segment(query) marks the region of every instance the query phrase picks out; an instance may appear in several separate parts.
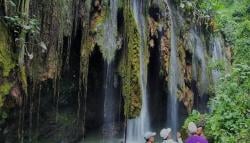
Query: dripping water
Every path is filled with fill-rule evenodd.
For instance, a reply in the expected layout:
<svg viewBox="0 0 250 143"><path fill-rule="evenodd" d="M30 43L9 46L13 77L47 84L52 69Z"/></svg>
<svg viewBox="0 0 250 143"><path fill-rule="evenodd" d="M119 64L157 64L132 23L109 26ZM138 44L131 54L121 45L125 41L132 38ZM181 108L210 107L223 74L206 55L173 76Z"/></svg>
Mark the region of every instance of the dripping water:
<svg viewBox="0 0 250 143"><path fill-rule="evenodd" d="M115 107L114 83L114 66L113 62L109 63L106 63L105 83L104 92L104 119L103 128L103 132L105 136L106 139L107 137L112 139L112 138L115 134L115 111L116 113Z"/></svg>
<svg viewBox="0 0 250 143"><path fill-rule="evenodd" d="M113 59L114 58L117 47L117 19L118 5L118 1L116 0L110 0L109 3L109 14L104 24L103 30L104 29L103 45L102 49L103 57L109 62L111 62Z"/></svg>
<svg viewBox="0 0 250 143"><path fill-rule="evenodd" d="M194 29L192 29L189 34L190 40L192 45L193 53L192 63L193 67L193 79L198 82L199 95L201 96L207 92L208 83L207 70L207 64L205 56L206 56L206 51L205 46L202 40L201 39L198 31Z"/></svg>
<svg viewBox="0 0 250 143"><path fill-rule="evenodd" d="M147 86L147 65L145 61L146 57L146 43L145 45L146 40L146 36L145 32L146 30L144 12L143 10L144 6L143 0L135 0L130 4L132 4L133 12L136 23L139 31L140 37L140 82L142 97L142 107L140 115L138 118L128 120L127 131L127 142L142 142L143 140L143 135L145 132L150 130L150 122L148 108L148 102L147 95L148 97Z"/></svg>
<svg viewBox="0 0 250 143"><path fill-rule="evenodd" d="M104 24L104 42L102 46L103 51L103 56L106 61L105 67L106 69L105 77L104 94L104 109L103 130L103 137L106 138L108 137L108 142L110 142L111 143L114 136L116 134L115 129L115 115L116 111L115 107L114 76L114 65L113 58L114 58L117 47L117 19L118 5L118 1L116 0L110 0L109 3L109 14Z"/></svg>
<svg viewBox="0 0 250 143"><path fill-rule="evenodd" d="M201 112L206 112L207 110L207 108L206 104L208 99L207 98L209 82L208 78L207 69L207 62L206 55L207 57L206 46L204 42L203 42L201 37L202 35L200 31L199 31L196 26L195 28L191 28L191 29L189 32L189 37L188 42L193 54L192 59L192 80L195 81L196 81L196 85L197 89L198 89L196 98L194 99L197 101L196 106L197 110L198 110Z"/></svg>
<svg viewBox="0 0 250 143"><path fill-rule="evenodd" d="M223 50L222 46L223 47L221 39L219 37L215 37L213 40L212 45L212 62L221 62L226 61L225 58ZM215 83L217 82L219 78L221 73L220 72L218 69L213 69L212 72L213 82Z"/></svg>
<svg viewBox="0 0 250 143"><path fill-rule="evenodd" d="M167 106L167 113L168 111L167 118L167 126L171 128L172 130L173 136L174 138L177 131L179 118L178 117L178 109L177 90L178 90L177 85L181 83L181 81L180 83L181 78L179 78L180 74L180 68L178 63L177 50L177 38L176 34L177 24L177 13L174 12L176 11L169 0L168 0L164 2L166 2L169 9L171 26L171 39L170 44L171 48L170 57L169 76L168 87L169 92Z"/></svg>

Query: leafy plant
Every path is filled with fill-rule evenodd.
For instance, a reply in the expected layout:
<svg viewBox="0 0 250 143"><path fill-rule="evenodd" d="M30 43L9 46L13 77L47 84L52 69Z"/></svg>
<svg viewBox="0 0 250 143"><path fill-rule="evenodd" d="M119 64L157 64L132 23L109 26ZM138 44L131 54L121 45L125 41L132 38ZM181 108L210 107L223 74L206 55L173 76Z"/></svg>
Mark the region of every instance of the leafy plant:
<svg viewBox="0 0 250 143"><path fill-rule="evenodd" d="M20 34L21 32L37 34L40 32L39 24L38 20L31 18L26 18L26 17L21 15L22 16L5 16L5 18L10 27L14 30L15 33ZM27 19L28 19L27 21L29 22L26 22L26 19Z"/></svg>

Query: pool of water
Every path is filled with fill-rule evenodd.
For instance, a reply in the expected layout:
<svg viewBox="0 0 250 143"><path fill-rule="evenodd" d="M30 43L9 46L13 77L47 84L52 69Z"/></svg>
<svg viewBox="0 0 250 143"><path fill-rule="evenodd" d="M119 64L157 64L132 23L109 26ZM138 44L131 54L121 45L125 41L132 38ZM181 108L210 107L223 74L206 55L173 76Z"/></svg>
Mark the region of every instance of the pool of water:
<svg viewBox="0 0 250 143"><path fill-rule="evenodd" d="M82 141L85 143L123 143L125 142L123 137L107 137L100 135L93 134L86 136L84 140Z"/></svg>
<svg viewBox="0 0 250 143"><path fill-rule="evenodd" d="M125 138L124 131L122 129L117 132L116 133L114 136L112 136L107 133L105 133L109 135L107 136L103 135L103 132L101 130L97 129L96 131L90 131L86 134L85 139L80 142L81 143L125 143L125 141L124 136ZM159 134L160 130L164 127L164 128L168 128L160 123L159 126L155 126L154 129L151 130L157 133L157 135L155 137L155 143L162 143L162 140ZM126 140L126 143L146 143L142 135L141 139L143 140L139 141L136 141Z"/></svg>
<svg viewBox="0 0 250 143"><path fill-rule="evenodd" d="M121 135L114 137L106 137L100 134L101 133L96 134L98 133L94 134L90 134L86 135L85 139L81 141L83 142L80 143L125 143L125 140L123 136ZM159 134L157 134L155 138L155 142L156 141L155 143L160 143L162 142L161 137L160 139ZM143 143L145 142L142 136L142 140L140 142L130 141L127 140L126 143Z"/></svg>

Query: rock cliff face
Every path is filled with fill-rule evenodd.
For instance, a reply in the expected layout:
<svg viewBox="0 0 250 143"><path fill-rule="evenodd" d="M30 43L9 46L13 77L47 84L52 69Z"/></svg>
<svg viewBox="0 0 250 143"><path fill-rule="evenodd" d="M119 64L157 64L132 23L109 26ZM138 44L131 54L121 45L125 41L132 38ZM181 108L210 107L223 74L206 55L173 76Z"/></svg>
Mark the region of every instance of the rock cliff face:
<svg viewBox="0 0 250 143"><path fill-rule="evenodd" d="M104 65L108 58L114 62L114 72L117 76L115 81L117 86L115 93L118 97L115 101L120 109L115 114L119 119L116 126L121 126L126 119L138 117L142 107L142 96L140 84L140 38L139 31L132 11L131 0L119 0L117 6L117 22L114 29L116 47L112 55L108 55L103 43L105 42L105 25L111 14L110 7L112 1L108 0L14 0L1 0L0 19L0 136L4 141L24 141L42 140L48 136L53 143L63 140L70 142L79 141L88 131L102 126L103 111L99 110L103 107L104 73ZM206 66L211 56L209 42L213 36L213 30L212 19L199 16L192 7L175 2L175 6L179 12L180 23L177 36L177 44L178 63L180 67L182 83L178 85L178 97L181 108L180 114L184 117L193 108L199 108L201 102L205 106L207 99L203 97L210 94L209 90L203 90L205 83L211 84L209 79L210 73ZM168 85L171 47L170 42L171 37L169 9L164 1L150 1L146 0L144 13L147 29L146 34L145 61L148 65L148 85L150 104L152 108L149 109L152 116L158 116L151 121L165 121L166 96L168 96ZM203 49L197 53L197 41L201 44ZM10 122L4 122L7 117ZM70 134L67 130L73 131ZM194 35L194 39L189 38Z"/></svg>

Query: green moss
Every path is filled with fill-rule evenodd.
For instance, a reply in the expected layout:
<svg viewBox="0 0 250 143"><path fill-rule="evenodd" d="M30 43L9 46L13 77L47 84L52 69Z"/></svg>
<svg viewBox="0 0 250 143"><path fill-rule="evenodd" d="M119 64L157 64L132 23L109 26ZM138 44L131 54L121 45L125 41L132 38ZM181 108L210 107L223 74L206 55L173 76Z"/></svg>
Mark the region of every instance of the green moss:
<svg viewBox="0 0 250 143"><path fill-rule="evenodd" d="M91 30L93 31L97 31L99 27L100 28L104 28L100 26L105 22L105 21L107 17L107 13L106 15L107 12L104 10L102 10L98 16L97 16L93 19L91 23L92 23L91 26Z"/></svg>
<svg viewBox="0 0 250 143"><path fill-rule="evenodd" d="M123 58L120 64L119 71L120 69L120 74L122 78L122 90L124 98L125 103L124 108L125 116L128 118L134 118L138 116L140 114L142 101L141 96L140 84L139 80L140 70L140 41L139 32L137 28L135 20L129 7L125 7L124 10L125 20L126 36L126 40L127 46L125 50L124 48L124 53Z"/></svg>
<svg viewBox="0 0 250 143"><path fill-rule="evenodd" d="M21 66L23 67L20 67L20 76L22 84L23 90L24 88L25 93L27 93L27 89L28 85L27 81L26 70L25 66Z"/></svg>
<svg viewBox="0 0 250 143"><path fill-rule="evenodd" d="M5 100L5 96L8 95L12 86L12 84L5 79L8 78L10 73L14 68L16 64L13 58L13 56L10 50L10 47L9 34L6 27L5 26L1 20L0 22L0 66L1 72L0 76L1 80L0 89L0 122L2 123L7 118L7 114L5 110L3 108Z"/></svg>
<svg viewBox="0 0 250 143"><path fill-rule="evenodd" d="M72 10L68 10L73 8L73 1L69 0L59 0L58 3L59 4L56 4L59 13L58 14L60 25L60 34L66 36L70 36L72 32L73 22L73 18L74 20Z"/></svg>
<svg viewBox="0 0 250 143"><path fill-rule="evenodd" d="M1 86L0 84L0 108L3 107L4 103L4 99L5 97L10 91L12 85L8 82L4 82Z"/></svg>
<svg viewBox="0 0 250 143"><path fill-rule="evenodd" d="M99 47L104 59L108 62L110 62L114 59L117 48L117 26L115 25L112 26L112 30L107 27L108 26L113 23L117 23L115 19L113 19L112 11L110 11L109 5L107 2L103 2L104 4L102 5L104 5L101 11L101 12L96 13L97 15L92 23L94 23L91 25L95 28L91 30L94 31L96 35L95 36L95 41ZM109 38L108 34L109 35L111 36ZM108 37L108 40L107 38Z"/></svg>
<svg viewBox="0 0 250 143"><path fill-rule="evenodd" d="M0 39L0 68L2 69L2 73L4 77L8 77L9 73L15 66L15 64L12 58L11 51L10 53L9 40L9 36L5 26L4 25L0 20L0 36L1 34Z"/></svg>

